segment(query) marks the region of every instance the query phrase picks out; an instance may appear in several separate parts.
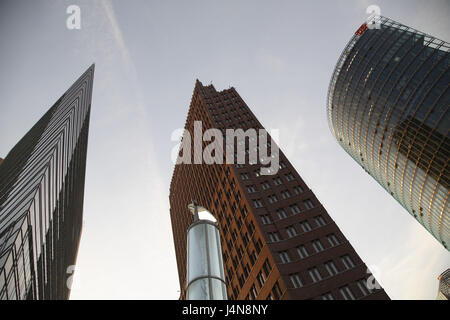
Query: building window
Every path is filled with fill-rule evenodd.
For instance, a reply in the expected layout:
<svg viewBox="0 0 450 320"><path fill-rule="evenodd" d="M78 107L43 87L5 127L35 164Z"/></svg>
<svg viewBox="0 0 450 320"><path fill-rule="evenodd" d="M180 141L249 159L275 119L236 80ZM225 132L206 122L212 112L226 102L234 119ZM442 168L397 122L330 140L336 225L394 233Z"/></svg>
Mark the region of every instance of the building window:
<svg viewBox="0 0 450 320"><path fill-rule="evenodd" d="M277 214L280 220L283 219L287 218L287 215L284 209L278 209L277 212Z"/></svg>
<svg viewBox="0 0 450 320"><path fill-rule="evenodd" d="M292 205L290 207L291 211L294 215L300 213L301 211L297 204Z"/></svg>
<svg viewBox="0 0 450 320"><path fill-rule="evenodd" d="M319 216L314 217L314 220L317 226L318 227L325 226L326 224L326 223L322 216L319 215Z"/></svg>
<svg viewBox="0 0 450 320"><path fill-rule="evenodd" d="M289 255L287 251L282 251L280 252L279 253L279 254L281 261L283 264L291 262L290 256Z"/></svg>
<svg viewBox="0 0 450 320"><path fill-rule="evenodd" d="M271 224L272 222L270 215L266 214L268 215L262 215L261 217L262 223L266 225L267 224Z"/></svg>
<svg viewBox="0 0 450 320"><path fill-rule="evenodd" d="M254 204L255 208L259 208L263 207L262 201L260 199L256 199L255 201L254 199Z"/></svg>
<svg viewBox="0 0 450 320"><path fill-rule="evenodd" d="M260 288L261 289L262 289L266 280L266 279L262 271L260 271L257 276L257 281Z"/></svg>
<svg viewBox="0 0 450 320"><path fill-rule="evenodd" d="M313 241L312 240L312 245L316 252L320 252L324 250L324 248L320 240L318 239Z"/></svg>
<svg viewBox="0 0 450 320"><path fill-rule="evenodd" d="M255 187L253 185L249 185L248 187L247 185L247 189L249 193L253 193L257 191Z"/></svg>
<svg viewBox="0 0 450 320"><path fill-rule="evenodd" d="M258 294L258 292L256 286L253 284L250 290L250 298L251 300L255 300Z"/></svg>
<svg viewBox="0 0 450 320"><path fill-rule="evenodd" d="M333 234L328 234L330 235L327 235L328 242L330 243L331 247L333 247L339 245L340 243L337 237Z"/></svg>
<svg viewBox="0 0 450 320"><path fill-rule="evenodd" d="M276 203L278 200L277 196L275 195L270 195L269 197L268 195L268 200L270 204Z"/></svg>
<svg viewBox="0 0 450 320"><path fill-rule="evenodd" d="M293 189L296 195L298 195L303 192L304 192L303 188L300 186L295 186Z"/></svg>
<svg viewBox="0 0 450 320"><path fill-rule="evenodd" d="M272 242L277 242L281 240L278 232L269 232L269 240Z"/></svg>
<svg viewBox="0 0 450 320"><path fill-rule="evenodd" d="M286 166L285 162L281 161L279 167L281 169L287 168L286 167Z"/></svg>
<svg viewBox="0 0 450 320"><path fill-rule="evenodd" d="M303 283L301 279L299 274L297 273L296 273L289 275L289 276L294 288L299 288L303 287Z"/></svg>
<svg viewBox="0 0 450 320"><path fill-rule="evenodd" d="M270 188L270 184L266 181L262 183L261 182L261 186L263 190L268 190Z"/></svg>
<svg viewBox="0 0 450 320"><path fill-rule="evenodd" d="M283 199L287 199L291 197L291 195L289 191L287 190L285 190L281 192L282 197Z"/></svg>
<svg viewBox="0 0 450 320"><path fill-rule="evenodd" d="M241 179L244 180L248 180L249 178L248 174L246 173L242 173L241 175Z"/></svg>
<svg viewBox="0 0 450 320"><path fill-rule="evenodd" d="M271 292L272 298L272 299L277 300L279 300L281 297L281 293L282 295L281 289L279 285L278 281L277 281L274 286Z"/></svg>
<svg viewBox="0 0 450 320"><path fill-rule="evenodd" d="M357 281L357 285L361 292L363 296L366 296L370 294L370 291L367 286L367 280L365 279L361 279Z"/></svg>
<svg viewBox="0 0 450 320"><path fill-rule="evenodd" d="M308 232L312 230L311 226L310 225L307 221L305 221L300 224L302 228L302 229L304 232Z"/></svg>
<svg viewBox="0 0 450 320"><path fill-rule="evenodd" d="M304 204L307 209L311 209L314 208L313 202L309 199L306 200L302 202L304 203Z"/></svg>
<svg viewBox="0 0 450 320"><path fill-rule="evenodd" d="M349 255L346 255L341 257L341 260L346 270L350 269L355 267L355 265L352 259L351 259Z"/></svg>
<svg viewBox="0 0 450 320"><path fill-rule="evenodd" d="M280 177L276 177L278 178L274 178L273 181L276 186L281 185L282 183L282 181Z"/></svg>
<svg viewBox="0 0 450 320"><path fill-rule="evenodd" d="M297 252L300 258L303 259L309 256L309 254L305 246L303 245L296 247L297 251Z"/></svg>
<svg viewBox="0 0 450 320"><path fill-rule="evenodd" d="M295 237L297 235L297 231L294 226L290 226L286 228L286 231L289 238Z"/></svg>
<svg viewBox="0 0 450 320"><path fill-rule="evenodd" d="M268 260L269 259L266 259L262 267L263 273L264 271L265 278L268 278L269 275L272 269L272 268Z"/></svg>
<svg viewBox="0 0 450 320"><path fill-rule="evenodd" d="M313 282L314 283L322 280L322 277L319 271L316 267L312 267L314 268L308 269L308 272Z"/></svg>
<svg viewBox="0 0 450 320"><path fill-rule="evenodd" d="M348 286L344 286L340 288L339 289L339 290L341 294L345 300L355 300L355 298L353 294Z"/></svg>
<svg viewBox="0 0 450 320"><path fill-rule="evenodd" d="M324 264L326 269L330 275L331 276L333 276L339 273L339 272L336 266L333 261L330 260Z"/></svg>
<svg viewBox="0 0 450 320"><path fill-rule="evenodd" d="M329 293L325 293L323 296L322 294L322 300L335 300L331 292L327 292Z"/></svg>
<svg viewBox="0 0 450 320"><path fill-rule="evenodd" d="M295 178L293 174L291 173L287 174L286 173L285 177L288 182L296 180L295 179Z"/></svg>

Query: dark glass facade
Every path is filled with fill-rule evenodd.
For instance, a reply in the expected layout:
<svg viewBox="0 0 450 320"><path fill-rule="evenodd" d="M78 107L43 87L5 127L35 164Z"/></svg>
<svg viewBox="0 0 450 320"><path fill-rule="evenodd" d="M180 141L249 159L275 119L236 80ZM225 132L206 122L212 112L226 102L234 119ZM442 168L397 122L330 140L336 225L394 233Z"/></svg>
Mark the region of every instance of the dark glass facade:
<svg viewBox="0 0 450 320"><path fill-rule="evenodd" d="M248 153L250 146L246 141L245 146L246 155L245 164L176 164L170 186L170 211L181 293L180 298L184 299L186 295L186 269L187 231L194 219L187 208L193 199L209 209L217 220L219 226L228 296L231 300L258 299L390 299L382 288L368 286L368 281L374 280L367 267L331 217L282 152L279 153L279 171L270 175L259 175L261 163L249 164ZM197 80L186 121L185 128L193 137L195 121L201 121L204 130L215 128L225 133L225 129L263 129L261 124L234 88L218 92L212 85L204 86ZM267 143L276 144L269 136ZM256 148L261 147L259 140Z"/></svg>
<svg viewBox="0 0 450 320"><path fill-rule="evenodd" d="M82 219L86 158L94 67L93 64L60 98L17 144L8 154L0 165L0 299L68 299L70 292L67 281L75 264L82 226Z"/></svg>
<svg viewBox="0 0 450 320"><path fill-rule="evenodd" d="M450 119L449 111L450 101L449 85L450 81L450 44L382 16L380 29L369 29L365 23L355 33L340 56L334 71L329 88L327 102L328 121L333 134L341 146L373 177L421 224L447 249L450 243L450 217L448 200L450 175L449 171L450 147L449 137Z"/></svg>

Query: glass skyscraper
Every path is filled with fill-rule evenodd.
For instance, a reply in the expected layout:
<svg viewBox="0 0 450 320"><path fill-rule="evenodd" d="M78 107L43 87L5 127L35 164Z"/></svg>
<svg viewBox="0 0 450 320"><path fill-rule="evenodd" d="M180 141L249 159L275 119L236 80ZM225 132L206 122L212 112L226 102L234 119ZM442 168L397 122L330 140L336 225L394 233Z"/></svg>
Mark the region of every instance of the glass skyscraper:
<svg viewBox="0 0 450 320"><path fill-rule="evenodd" d="M327 102L327 114L331 131L341 146L375 179L421 224L448 250L450 233L449 208L448 202L450 177L448 163L450 156L450 146L449 137L450 119L449 115L450 97L449 85L450 81L450 44L382 16L379 29L371 29L364 23L352 37L339 58L329 86Z"/></svg>
<svg viewBox="0 0 450 320"><path fill-rule="evenodd" d="M450 269L448 269L442 273L438 278L439 282L437 300L449 300L450 296Z"/></svg>
<svg viewBox="0 0 450 320"><path fill-rule="evenodd" d="M75 264L82 226L82 218L87 147L94 68L93 64L58 100L14 147L0 165L0 300L25 299L68 299L70 292L68 282Z"/></svg>

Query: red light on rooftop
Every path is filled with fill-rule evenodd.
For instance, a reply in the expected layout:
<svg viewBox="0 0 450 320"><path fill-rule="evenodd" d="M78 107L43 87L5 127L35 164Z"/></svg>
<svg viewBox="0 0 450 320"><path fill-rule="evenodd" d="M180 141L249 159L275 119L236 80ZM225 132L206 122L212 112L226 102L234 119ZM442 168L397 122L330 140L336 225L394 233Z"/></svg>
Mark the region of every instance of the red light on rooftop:
<svg viewBox="0 0 450 320"><path fill-rule="evenodd" d="M361 25L359 29L355 32L355 35L362 35L368 28L366 23L365 23Z"/></svg>

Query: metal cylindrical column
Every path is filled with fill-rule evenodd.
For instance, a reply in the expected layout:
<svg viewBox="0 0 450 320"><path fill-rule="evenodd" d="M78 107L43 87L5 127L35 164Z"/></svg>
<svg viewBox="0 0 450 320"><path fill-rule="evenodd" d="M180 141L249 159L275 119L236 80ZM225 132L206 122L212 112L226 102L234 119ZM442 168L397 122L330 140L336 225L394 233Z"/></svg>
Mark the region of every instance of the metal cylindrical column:
<svg viewBox="0 0 450 320"><path fill-rule="evenodd" d="M197 209L198 208L212 216L205 208L195 206L195 210L194 214L196 221L189 227L187 235L187 277L186 300L227 300L227 294L225 277L223 265L221 245L219 230L216 222L210 220L198 218Z"/></svg>

